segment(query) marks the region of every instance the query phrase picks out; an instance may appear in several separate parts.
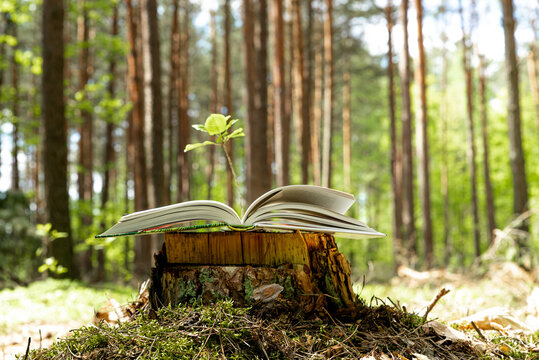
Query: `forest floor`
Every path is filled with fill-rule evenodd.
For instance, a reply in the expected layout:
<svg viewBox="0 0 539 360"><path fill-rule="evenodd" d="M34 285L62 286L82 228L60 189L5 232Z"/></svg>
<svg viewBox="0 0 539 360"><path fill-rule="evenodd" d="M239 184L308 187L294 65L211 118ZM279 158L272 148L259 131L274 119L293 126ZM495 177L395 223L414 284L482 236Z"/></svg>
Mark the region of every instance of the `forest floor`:
<svg viewBox="0 0 539 360"><path fill-rule="evenodd" d="M355 284L355 290L367 303L380 309L371 314L375 317L395 316L393 309L422 315L442 288L450 290L448 294L440 298L429 313L428 317L462 329L464 333L477 344L481 343L490 349L485 358L511 357L525 359L539 359L539 279L511 263L497 263L481 273L456 274L441 270L418 272L404 268L399 270L399 275L386 284ZM15 354L22 354L22 359L31 337L30 349L48 348L56 338L66 336L69 331L91 323L95 314L110 298L124 304L134 300L137 292L133 289L113 286L96 288L75 282L49 280L32 284L28 287L0 291L0 359L13 359ZM335 351L352 352L354 348L346 346L363 335L359 326L344 326L326 327L327 333L312 331L323 326L315 322L300 325L308 333L302 334L288 322L285 329L279 327L279 334L288 332L290 336L282 339L308 355L308 351L321 356L313 358L327 358L336 355ZM220 338L215 342L217 357L221 351L234 350L234 346L243 347L242 351L252 351L236 339L235 335L260 337L259 344L268 331L259 332L262 325L246 314L233 311L226 304L211 310L224 319L229 318L228 325L231 329L221 329L225 340ZM215 314L208 316L207 309L199 308L188 314L184 312L172 326L179 327L193 317L209 318L208 328L215 325ZM95 333L92 339L101 341L110 331L106 328L91 326L71 333L72 337ZM252 333L246 333L244 328L233 328L236 323L232 320L240 318L244 321L251 321ZM399 359L428 359L417 354L401 352L392 357ZM200 340L204 347L211 349L212 340L204 335ZM327 340L332 331L342 338L331 345ZM397 316L400 322L408 323L410 318ZM173 318L174 314L158 314L157 317ZM383 351L365 359L381 358ZM476 330L472 328L470 319L480 327ZM416 347L424 340L415 337ZM138 329L146 328L136 321ZM197 351L193 355L207 357ZM173 346L193 346L186 343ZM462 319L480 313L474 318ZM164 331L154 329L144 331Z"/></svg>

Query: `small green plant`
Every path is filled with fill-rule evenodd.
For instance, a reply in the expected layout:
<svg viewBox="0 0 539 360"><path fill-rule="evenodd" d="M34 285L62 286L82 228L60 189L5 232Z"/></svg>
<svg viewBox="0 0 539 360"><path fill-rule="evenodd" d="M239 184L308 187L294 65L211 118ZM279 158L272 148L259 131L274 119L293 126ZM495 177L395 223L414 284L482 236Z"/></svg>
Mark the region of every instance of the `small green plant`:
<svg viewBox="0 0 539 360"><path fill-rule="evenodd" d="M231 120L231 115L226 116L221 114L211 114L206 120L204 124L197 124L193 125L194 129L207 133L216 140L212 141L205 141L201 143L187 144L184 150L184 152L190 151L205 146L220 146L223 150L234 179L237 193L240 200L241 212L243 217L243 198L239 189L238 181L230 155L227 149L227 144L231 139L245 136L243 128L239 128L229 133L230 128L240 120L236 119Z"/></svg>
<svg viewBox="0 0 539 360"><path fill-rule="evenodd" d="M36 229L36 235L37 235L43 238L44 249L48 247L50 243L57 239L66 237L69 235L65 232L60 232L55 229L52 229L52 224L48 223L46 224L37 224ZM45 257L43 264L39 266L38 270L41 274L47 271L59 275L66 273L68 269L61 265L59 265L57 260L53 257ZM44 255L42 251L43 247L38 250L38 255Z"/></svg>

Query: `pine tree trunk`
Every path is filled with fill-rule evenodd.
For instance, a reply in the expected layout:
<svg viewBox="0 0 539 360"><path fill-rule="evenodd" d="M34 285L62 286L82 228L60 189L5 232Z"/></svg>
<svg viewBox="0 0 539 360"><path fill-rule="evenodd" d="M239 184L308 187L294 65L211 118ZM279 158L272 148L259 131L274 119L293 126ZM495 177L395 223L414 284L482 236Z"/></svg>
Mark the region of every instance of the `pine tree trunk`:
<svg viewBox="0 0 539 360"><path fill-rule="evenodd" d="M246 76L247 102L247 125L246 148L246 176L247 202L251 203L259 196L271 188L271 175L268 160L267 131L267 63L266 45L267 35L267 5L265 0L254 2L250 0L243 0L244 35L244 47Z"/></svg>
<svg viewBox="0 0 539 360"><path fill-rule="evenodd" d="M215 23L215 11L210 11L210 30L211 52L211 82L210 105L210 111L213 113L218 113L218 102L217 98L218 90L217 56L216 32ZM208 146L208 163L206 171L206 180L208 185L207 194L207 199L211 199L212 193L213 182L215 162L215 146Z"/></svg>
<svg viewBox="0 0 539 360"><path fill-rule="evenodd" d="M320 133L322 119L323 101L323 61L324 49L322 43L322 36L321 32L318 28L315 32L315 43L317 47L314 58L314 90L313 95L312 118L311 130L312 128L312 137L311 144L313 176L315 185L321 185L321 156L320 151L321 131Z"/></svg>
<svg viewBox="0 0 539 360"><path fill-rule="evenodd" d="M172 4L172 24L170 40L170 56L169 54L170 68L168 78L167 109L167 133L168 137L167 142L168 156L165 168L165 187L164 196L165 203L170 204L172 200L171 190L175 172L176 154L174 143L175 126L174 116L177 112L178 108L176 99L177 99L178 54L177 50L179 46L179 39L178 0L174 0Z"/></svg>
<svg viewBox="0 0 539 360"><path fill-rule="evenodd" d="M343 124L342 128L343 136L343 163L344 191L349 192L351 191L351 106L350 95L351 97L350 60L349 55L347 55L346 63L346 67L343 73L343 111L342 115L343 119Z"/></svg>
<svg viewBox="0 0 539 360"><path fill-rule="evenodd" d="M163 131L163 127L161 65L160 46L157 12L157 5L156 0L145 0L141 2L143 52L144 74L144 79L145 87L149 90L145 98L144 114L145 118L145 122L150 124L151 132L151 152L151 165L149 168L151 174L150 178L153 185L153 190L154 206L158 207L165 205L164 196L164 184Z"/></svg>
<svg viewBox="0 0 539 360"><path fill-rule="evenodd" d="M410 62L408 40L408 0L402 0L400 8L400 16L403 29L403 48L399 65L401 83L402 105L401 115L402 123L402 189L403 227L404 233L403 244L406 251L405 257L411 264L415 263L417 255L416 232L414 210L413 162L412 147L412 121L410 93Z"/></svg>
<svg viewBox="0 0 539 360"><path fill-rule="evenodd" d="M539 93L538 76L537 55L536 50L537 34L537 30L535 24L536 19L531 20L531 28L536 30L534 32L534 37L531 43L529 52L528 53L527 63L529 79L535 110L535 120L537 127L538 132L539 130Z"/></svg>
<svg viewBox="0 0 539 360"><path fill-rule="evenodd" d="M289 177L284 144L286 134L288 131L285 125L285 89L286 87L285 80L284 44L285 40L284 33L283 8L283 0L273 0L271 9L272 13L274 44L273 78L274 102L274 140L277 186L289 185Z"/></svg>
<svg viewBox="0 0 539 360"><path fill-rule="evenodd" d="M391 180L393 196L393 253L395 270L403 263L402 252L403 243L402 232L402 193L401 170L400 156L396 125L396 118L394 80L394 70L392 40L393 18L393 6L390 0L385 10L388 29L388 67L389 89L388 100L389 104L391 151L391 161L390 165L391 171Z"/></svg>
<svg viewBox="0 0 539 360"><path fill-rule="evenodd" d="M133 108L131 114L132 118L131 123L132 128L131 132L134 157L133 161L134 169L133 173L135 192L135 211L143 210L148 208L148 203L146 175L146 167L143 120L143 105L140 86L141 82L140 68L138 65L140 53L139 53L136 41L137 35L137 21L134 9L131 0L126 0L127 8L127 25L128 39L130 51L128 57L128 91ZM151 250L152 248L150 238L146 236L140 236L135 239L135 249L134 274L136 278L144 278L151 264Z"/></svg>
<svg viewBox="0 0 539 360"><path fill-rule="evenodd" d="M493 191L490 177L489 154L488 139L487 110L486 87L486 69L483 57L481 55L479 65L479 81L480 104L481 121L483 150L483 164L485 187L486 202L487 208L488 230L488 238L491 244L494 239L494 231L496 227L495 220L495 211Z"/></svg>
<svg viewBox="0 0 539 360"><path fill-rule="evenodd" d="M88 110L80 109L80 116L82 123L80 126L79 155L78 189L79 197L79 212L82 219L82 224L79 235L79 241L83 244L88 235L87 232L92 223L92 215L93 205L92 201L93 193L93 116ZM77 20L77 41L80 47L78 62L78 91L84 91L92 75L91 70L89 46L90 36L90 27L85 0L79 0L78 5L80 13ZM81 269L84 275L89 275L93 270L94 265L92 262L93 246L89 245L87 250L82 254L81 263ZM83 97L87 100L87 94Z"/></svg>
<svg viewBox="0 0 539 360"><path fill-rule="evenodd" d="M19 96L20 98L19 89L19 67L16 61L15 56L18 46L15 46L12 51L11 66L11 77L13 93L12 104L12 116L14 121L12 123L13 127L12 140L12 156L11 179L11 189L15 191L20 191L20 177L18 157L19 151L19 138L20 134L19 129ZM17 23L10 21L11 33L14 38L17 38Z"/></svg>
<svg viewBox="0 0 539 360"><path fill-rule="evenodd" d="M477 192L477 181L476 158L475 135L473 116L473 99L472 76L472 71L469 56L469 48L468 39L471 34L471 28L469 33L466 34L464 26L464 20L462 4L459 1L459 11L461 18L462 36L463 60L463 67L465 74L467 105L468 135L469 148L468 153L468 158L471 174L471 190L472 202L473 222L474 240L475 256L478 257L481 255L480 244L478 207Z"/></svg>
<svg viewBox="0 0 539 360"><path fill-rule="evenodd" d="M422 211L424 248L425 264L427 268L431 268L434 262L432 229L430 191L429 162L428 135L428 117L427 110L425 68L426 69L423 39L422 19L423 15L421 0L415 0L415 4L417 17L419 60L419 67L418 80L420 106L417 107L416 137L418 164L420 199Z"/></svg>
<svg viewBox="0 0 539 360"><path fill-rule="evenodd" d="M308 102L306 101L307 93L307 85L304 67L304 53L303 40L302 21L300 5L300 0L292 0L292 9L293 20L292 20L294 44L294 80L295 84L294 91L295 104L294 109L297 126L298 143L301 156L301 175L302 183L307 184L309 175L310 139L310 130Z"/></svg>
<svg viewBox="0 0 539 360"><path fill-rule="evenodd" d="M190 199L190 163L188 153L184 152L184 148L190 141L190 121L188 113L189 105L189 41L189 12L190 0L185 0L183 4L183 18L180 25L180 41L178 51L179 56L178 73L178 167L178 202L185 201Z"/></svg>
<svg viewBox="0 0 539 360"><path fill-rule="evenodd" d="M513 182L513 209L515 216L517 216L528 211L528 189L526 177L524 153L522 148L521 125L518 65L517 59L515 39L514 35L515 23L513 15L513 4L512 0L502 0L503 22L505 41L505 62L507 78L508 98L508 133L510 146L509 153ZM519 238L519 255L521 259L529 250L527 241ZM525 222L518 227L524 231L529 231L529 225Z"/></svg>
<svg viewBox="0 0 539 360"><path fill-rule="evenodd" d="M230 61L230 23L231 19L230 8L230 0L225 0L224 9L224 78L224 104L229 116L232 112L232 95ZM227 164L227 202L229 206L233 206L235 201L234 200L235 196L234 191L234 181L232 169ZM234 142L228 142L228 150L232 163L234 160Z"/></svg>
<svg viewBox="0 0 539 360"><path fill-rule="evenodd" d="M350 278L350 265L344 256L338 251L334 238L328 234L290 233L282 234L258 232L221 232L217 233L167 233L163 251L156 256L156 267L152 269L150 292L150 300L153 307L157 307L201 301L209 305L220 299L232 299L235 306L253 306L253 308L268 312L298 311L307 314L323 314L328 310L335 314L351 313L358 308L359 303L352 289Z"/></svg>
<svg viewBox="0 0 539 360"><path fill-rule="evenodd" d="M440 111L441 129L440 131L442 159L441 180L441 190L443 198L443 215L444 223L443 221L444 258L444 264L447 266L451 257L452 249L450 235L450 211L448 177L448 151L447 147L448 117L447 84L448 67L447 54L447 35L444 30L442 34L443 47L442 45L442 65L441 88L441 98ZM444 0L441 9L442 16L444 17L444 24L447 25L446 17L446 5ZM446 26L442 28L448 28Z"/></svg>
<svg viewBox="0 0 539 360"><path fill-rule="evenodd" d="M67 168L67 122L65 116L64 89L64 54L63 31L64 9L62 0L51 0L43 3L42 8L42 46L43 66L42 89L42 114L44 130L43 137L43 159L46 209L47 213L46 220L51 223L52 229L67 233L66 237L55 239L45 250L47 255L55 258L59 264L67 268L67 273L62 275L69 278L78 278L78 273L73 261L73 248L69 210L69 204Z"/></svg>
<svg viewBox="0 0 539 360"><path fill-rule="evenodd" d="M332 149L333 123L334 78L333 73L333 0L325 0L326 6L326 14L324 22L324 54L325 58L324 71L324 93L323 131L321 183L323 187L331 187L331 183L332 165L331 161Z"/></svg>
<svg viewBox="0 0 539 360"><path fill-rule="evenodd" d="M101 209L106 210L110 197L110 189L114 188L116 168L115 170L116 154L114 148L114 130L115 128L113 119L109 118L106 123L105 136L104 163L103 185L101 195ZM100 247L97 251L97 263L96 282L104 282L106 279L105 264L106 260L105 247ZM116 58L111 56L109 64L109 71L110 79L107 90L110 99L114 99L116 95L115 91L116 85ZM113 12L111 34L112 38L118 36L118 6L115 6ZM106 224L102 221L101 227L106 229Z"/></svg>

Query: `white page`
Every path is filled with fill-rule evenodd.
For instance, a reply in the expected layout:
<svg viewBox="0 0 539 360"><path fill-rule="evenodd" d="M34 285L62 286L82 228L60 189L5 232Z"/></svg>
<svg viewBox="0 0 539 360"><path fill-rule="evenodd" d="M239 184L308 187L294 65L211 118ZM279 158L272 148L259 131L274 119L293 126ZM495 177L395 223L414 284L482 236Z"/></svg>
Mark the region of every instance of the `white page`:
<svg viewBox="0 0 539 360"><path fill-rule="evenodd" d="M290 185L281 187L271 190L254 201L248 208L243 217L242 222L245 223L251 214L255 213L260 207L273 203L282 203L289 202L311 204L321 208L325 208L338 213L343 214L351 207L355 200L354 195L332 189L313 185Z"/></svg>
<svg viewBox="0 0 539 360"><path fill-rule="evenodd" d="M366 224L354 218L349 217L333 211L308 204L296 203L272 203L258 208L256 212L250 216L246 223L247 224L253 224L260 221L268 220L275 217L280 217L274 212L282 213L284 217L288 213L293 214L295 213L311 217L311 221L316 222L318 218L322 222L326 219L336 221L344 225L349 224L353 226L367 227Z"/></svg>

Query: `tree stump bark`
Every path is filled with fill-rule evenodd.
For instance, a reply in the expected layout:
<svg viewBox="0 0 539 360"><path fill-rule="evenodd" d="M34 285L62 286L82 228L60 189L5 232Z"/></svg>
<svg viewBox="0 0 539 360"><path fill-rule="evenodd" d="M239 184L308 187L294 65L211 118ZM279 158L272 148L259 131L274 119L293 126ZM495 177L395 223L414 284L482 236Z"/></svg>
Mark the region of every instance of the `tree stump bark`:
<svg viewBox="0 0 539 360"><path fill-rule="evenodd" d="M208 304L224 299L231 299L236 306L256 306L268 310L301 312L306 314L323 313L327 311L344 314L355 311L359 303L352 289L350 278L350 266L343 254L339 253L333 236L321 233L273 233L256 231L252 232L169 233L166 234L162 251L155 255L156 265L151 272L150 301L153 308L199 301Z"/></svg>

